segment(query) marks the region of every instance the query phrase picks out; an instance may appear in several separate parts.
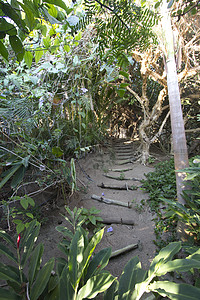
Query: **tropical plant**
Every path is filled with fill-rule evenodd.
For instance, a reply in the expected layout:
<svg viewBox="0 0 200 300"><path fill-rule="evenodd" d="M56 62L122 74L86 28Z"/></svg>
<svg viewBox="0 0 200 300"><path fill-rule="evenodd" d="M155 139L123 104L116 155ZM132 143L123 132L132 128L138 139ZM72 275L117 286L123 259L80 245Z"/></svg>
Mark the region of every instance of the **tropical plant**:
<svg viewBox="0 0 200 300"><path fill-rule="evenodd" d="M163 280L162 276L172 272L185 272L195 269L200 269L199 249L183 259L172 259L181 249L181 242L170 243L167 247L163 248L153 260L148 271L142 269L138 258L134 257L126 265L118 282L116 278L103 270L108 263L111 253L111 248L103 249L94 255L95 246L100 242L103 235L104 229L102 229L90 238L88 236L88 232L82 228L81 223L72 223L73 227L72 231L65 227L59 228L59 232L63 234L65 238L60 244L60 248L67 258L62 257L57 259L56 271L54 271L54 258L50 259L41 269L41 262L44 248L41 243L36 246L34 245L39 233L40 226L34 219L23 233L18 235L17 242L4 231L0 231L0 236L4 239L4 243L0 243L0 252L17 267L5 262L0 264L0 279L5 280L8 284L0 287L0 300L28 299L32 300L43 299L81 300L86 298L91 299L95 298L97 294L105 292L104 299L131 299L139 300L146 293L152 292L171 299L179 299L183 300L190 299L199 300L200 289L191 285ZM79 211L75 208L74 213L70 211L75 221L79 215ZM25 267L28 271L26 276ZM175 280L172 276L170 280ZM68 242L65 237L69 238Z"/></svg>
<svg viewBox="0 0 200 300"><path fill-rule="evenodd" d="M23 234L19 234L17 240L13 239L4 231L0 230L0 235L8 245L8 246L3 243L0 244L0 252L7 257L8 260L12 262L12 264L0 263L0 278L8 283L7 284L6 288L0 288L0 299L3 300L8 299L12 300L17 299L26 299L37 300L41 296L45 289L48 285L52 287L55 281L55 277L51 273L54 267L55 259L51 258L40 270L41 264L41 259L44 249L43 245L41 243L36 246L35 245L39 232L40 228L40 224L34 219L29 225L29 227L24 230ZM26 275L24 269L28 266L28 275ZM9 289L6 289L8 285Z"/></svg>
<svg viewBox="0 0 200 300"><path fill-rule="evenodd" d="M142 269L138 258L136 257L132 258L126 265L119 280L119 284L116 280L109 289L105 292L104 300L119 299L127 299L137 300L141 299L144 293L152 292L173 300L178 299L182 300L191 299L199 299L200 289L191 285L182 283L177 283L165 280L162 280L162 276L166 275L169 272L186 272L195 268L199 269L200 265L199 256L200 250L198 250L184 259L172 259L178 253L181 248L181 242L174 242L163 248L153 260L148 271ZM158 280L160 276L161 280Z"/></svg>
<svg viewBox="0 0 200 300"><path fill-rule="evenodd" d="M97 232L92 238L88 239L88 232L82 228L78 227L73 237L67 229L62 231L63 235L71 238L70 246L64 247L62 241L62 249L63 253L67 256L67 260L63 258L58 260L57 268L60 281L60 299L75 299L94 298L97 294L102 292L106 290L113 282L115 278L107 272L101 270L107 265L111 252L111 248L104 249L100 251L91 259L96 246L100 241L103 235L104 229Z"/></svg>
<svg viewBox="0 0 200 300"><path fill-rule="evenodd" d="M24 230L23 234L19 234L16 243L5 231L0 231L0 236L8 243L8 247L3 243L0 244L0 252L17 265L17 268L5 263L0 263L0 279L5 280L10 289L0 287L0 300L11 299L29 299L33 300L42 299L51 299L52 296L55 299L65 299L69 300L74 299L94 298L97 294L106 290L111 285L115 278L107 272L102 272L102 270L108 263L111 252L111 248L104 249L99 252L91 259L96 246L102 239L104 228L89 239L88 234L83 228L77 226L75 234L70 236L71 240L69 250L63 252L67 255L67 259L62 258L58 259L57 268L57 274L54 270L55 258L50 259L41 269L42 256L44 249L43 244L38 244L35 248L35 243L39 233L40 225L34 220L29 225L29 227ZM28 277L23 269L28 267ZM66 234L68 228L61 232ZM14 251L11 250L13 247ZM15 255L15 250L17 255Z"/></svg>
<svg viewBox="0 0 200 300"><path fill-rule="evenodd" d="M47 50L55 52L59 44L59 40L57 37L56 41L51 42L51 36L55 34L55 23L58 27L61 23L65 29L73 28L77 21L78 17L73 16L73 8L66 5L64 1L61 0L57 1L46 0L42 1L38 0L29 0L31 1L24 0L23 2L15 0L10 3L6 1L0 1L1 17L1 32L0 53L6 62L10 60L8 47L8 43L14 52L19 63L24 59L29 68L33 60L38 61ZM33 31L37 31L37 37L33 36ZM50 33L48 36L47 33L49 26L51 27Z"/></svg>

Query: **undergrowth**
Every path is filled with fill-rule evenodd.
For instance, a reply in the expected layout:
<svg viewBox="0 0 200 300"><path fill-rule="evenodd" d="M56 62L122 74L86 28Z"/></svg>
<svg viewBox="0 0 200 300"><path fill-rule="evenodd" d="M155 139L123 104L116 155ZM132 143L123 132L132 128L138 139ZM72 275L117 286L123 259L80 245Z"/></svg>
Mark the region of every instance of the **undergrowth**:
<svg viewBox="0 0 200 300"><path fill-rule="evenodd" d="M200 198L199 200L200 192L200 161L199 157L190 158L190 167L184 170L187 175L186 180L186 188L183 193L184 198L186 203L183 205L176 201L176 180L173 159L159 163L155 167L155 171L145 174L146 178L143 182L142 189L149 193L149 198L147 201L151 209L155 214L154 218L156 239L154 242L160 249L169 243L176 240L176 227L178 219L182 222L186 224L187 228L188 239L187 244L192 245L190 246L198 245L200 240Z"/></svg>
<svg viewBox="0 0 200 300"><path fill-rule="evenodd" d="M166 208L166 204L159 198L165 198L175 200L176 196L176 181L174 167L174 162L172 158L171 160L158 163L155 167L155 171L145 174L146 179L142 181L142 189L149 193L149 197L147 201L151 211L155 213L155 217L153 219L155 223L155 227L154 232L155 230L156 239L154 242L159 249L166 245L171 241L175 241L176 231L177 217L169 213L168 215L164 217L164 211Z"/></svg>

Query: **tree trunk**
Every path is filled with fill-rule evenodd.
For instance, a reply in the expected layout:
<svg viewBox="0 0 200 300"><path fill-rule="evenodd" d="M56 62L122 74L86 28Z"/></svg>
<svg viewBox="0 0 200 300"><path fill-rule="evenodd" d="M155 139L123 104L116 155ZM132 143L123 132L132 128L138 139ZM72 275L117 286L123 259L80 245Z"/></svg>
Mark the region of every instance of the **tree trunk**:
<svg viewBox="0 0 200 300"><path fill-rule="evenodd" d="M168 1L164 0L160 10L162 19L162 32L163 34L166 63L167 82L170 110L171 124L172 132L173 148L174 154L175 170L177 171L189 166L188 157L184 125L181 104L176 67L174 49L173 39L173 35L170 17L167 6L167 2ZM186 203L181 194L184 188L184 183L185 173L181 172L176 172L176 176L177 196L179 202L183 204Z"/></svg>

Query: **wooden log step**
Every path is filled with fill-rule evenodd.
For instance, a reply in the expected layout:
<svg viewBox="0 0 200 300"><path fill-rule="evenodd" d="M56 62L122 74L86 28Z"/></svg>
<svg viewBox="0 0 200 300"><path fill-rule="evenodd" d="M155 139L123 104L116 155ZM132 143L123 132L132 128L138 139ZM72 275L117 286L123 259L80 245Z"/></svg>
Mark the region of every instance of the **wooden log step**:
<svg viewBox="0 0 200 300"><path fill-rule="evenodd" d="M134 178L135 177L131 178L127 178L122 176L116 177L111 175L105 174L102 175L105 176L105 177L117 180L128 180L139 181L142 179Z"/></svg>
<svg viewBox="0 0 200 300"><path fill-rule="evenodd" d="M112 225L110 224L114 224L129 225L133 226L134 225L134 221L129 219L115 218L106 217L102 217L100 216L102 219L102 221L97 221L104 224Z"/></svg>
<svg viewBox="0 0 200 300"><path fill-rule="evenodd" d="M118 152L118 150L115 154L115 155L120 157L125 156L129 157L134 156L133 150L132 152Z"/></svg>
<svg viewBox="0 0 200 300"><path fill-rule="evenodd" d="M122 206L129 208L131 208L131 203L127 202L129 203L122 202L117 200L110 199L100 196L94 195L94 193L91 197L92 199L97 200L101 202L103 202L107 204L110 204Z"/></svg>
<svg viewBox="0 0 200 300"><path fill-rule="evenodd" d="M129 245L125 247L118 250L114 251L111 253L111 257L110 258L116 257L117 256L121 254L123 254L131 250L138 248L138 244L132 244L130 245Z"/></svg>
<svg viewBox="0 0 200 300"><path fill-rule="evenodd" d="M134 163L132 162L136 159L128 159L126 160L116 161L115 164L118 165L122 165L130 163Z"/></svg>
<svg viewBox="0 0 200 300"><path fill-rule="evenodd" d="M125 184L123 185L115 185L109 184L109 185L102 183L96 186L107 189L111 189L122 190L135 190L139 187L132 185Z"/></svg>
<svg viewBox="0 0 200 300"><path fill-rule="evenodd" d="M129 151L133 150L133 147L130 147L125 145L123 146L115 146L114 149L121 150L131 150Z"/></svg>
<svg viewBox="0 0 200 300"><path fill-rule="evenodd" d="M124 160L122 161L127 160L129 159L130 160L135 156L131 155L133 156L119 156L117 155L115 156L117 160Z"/></svg>
<svg viewBox="0 0 200 300"><path fill-rule="evenodd" d="M128 168L124 169L108 169L109 171L116 172L124 172L129 171L134 169L131 168Z"/></svg>
<svg viewBox="0 0 200 300"><path fill-rule="evenodd" d="M125 154L129 153L133 154L134 150L133 152L133 149L114 149L115 151L115 153L121 153L119 154L123 153L127 153Z"/></svg>

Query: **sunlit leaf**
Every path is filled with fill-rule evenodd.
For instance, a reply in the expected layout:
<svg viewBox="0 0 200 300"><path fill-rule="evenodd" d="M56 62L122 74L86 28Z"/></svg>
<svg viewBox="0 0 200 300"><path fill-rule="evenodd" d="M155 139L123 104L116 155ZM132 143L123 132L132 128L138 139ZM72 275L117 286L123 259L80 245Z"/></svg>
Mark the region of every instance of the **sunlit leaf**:
<svg viewBox="0 0 200 300"><path fill-rule="evenodd" d="M27 63L28 68L31 68L33 57L33 56L32 52L28 51L25 51L24 58L26 65Z"/></svg>

